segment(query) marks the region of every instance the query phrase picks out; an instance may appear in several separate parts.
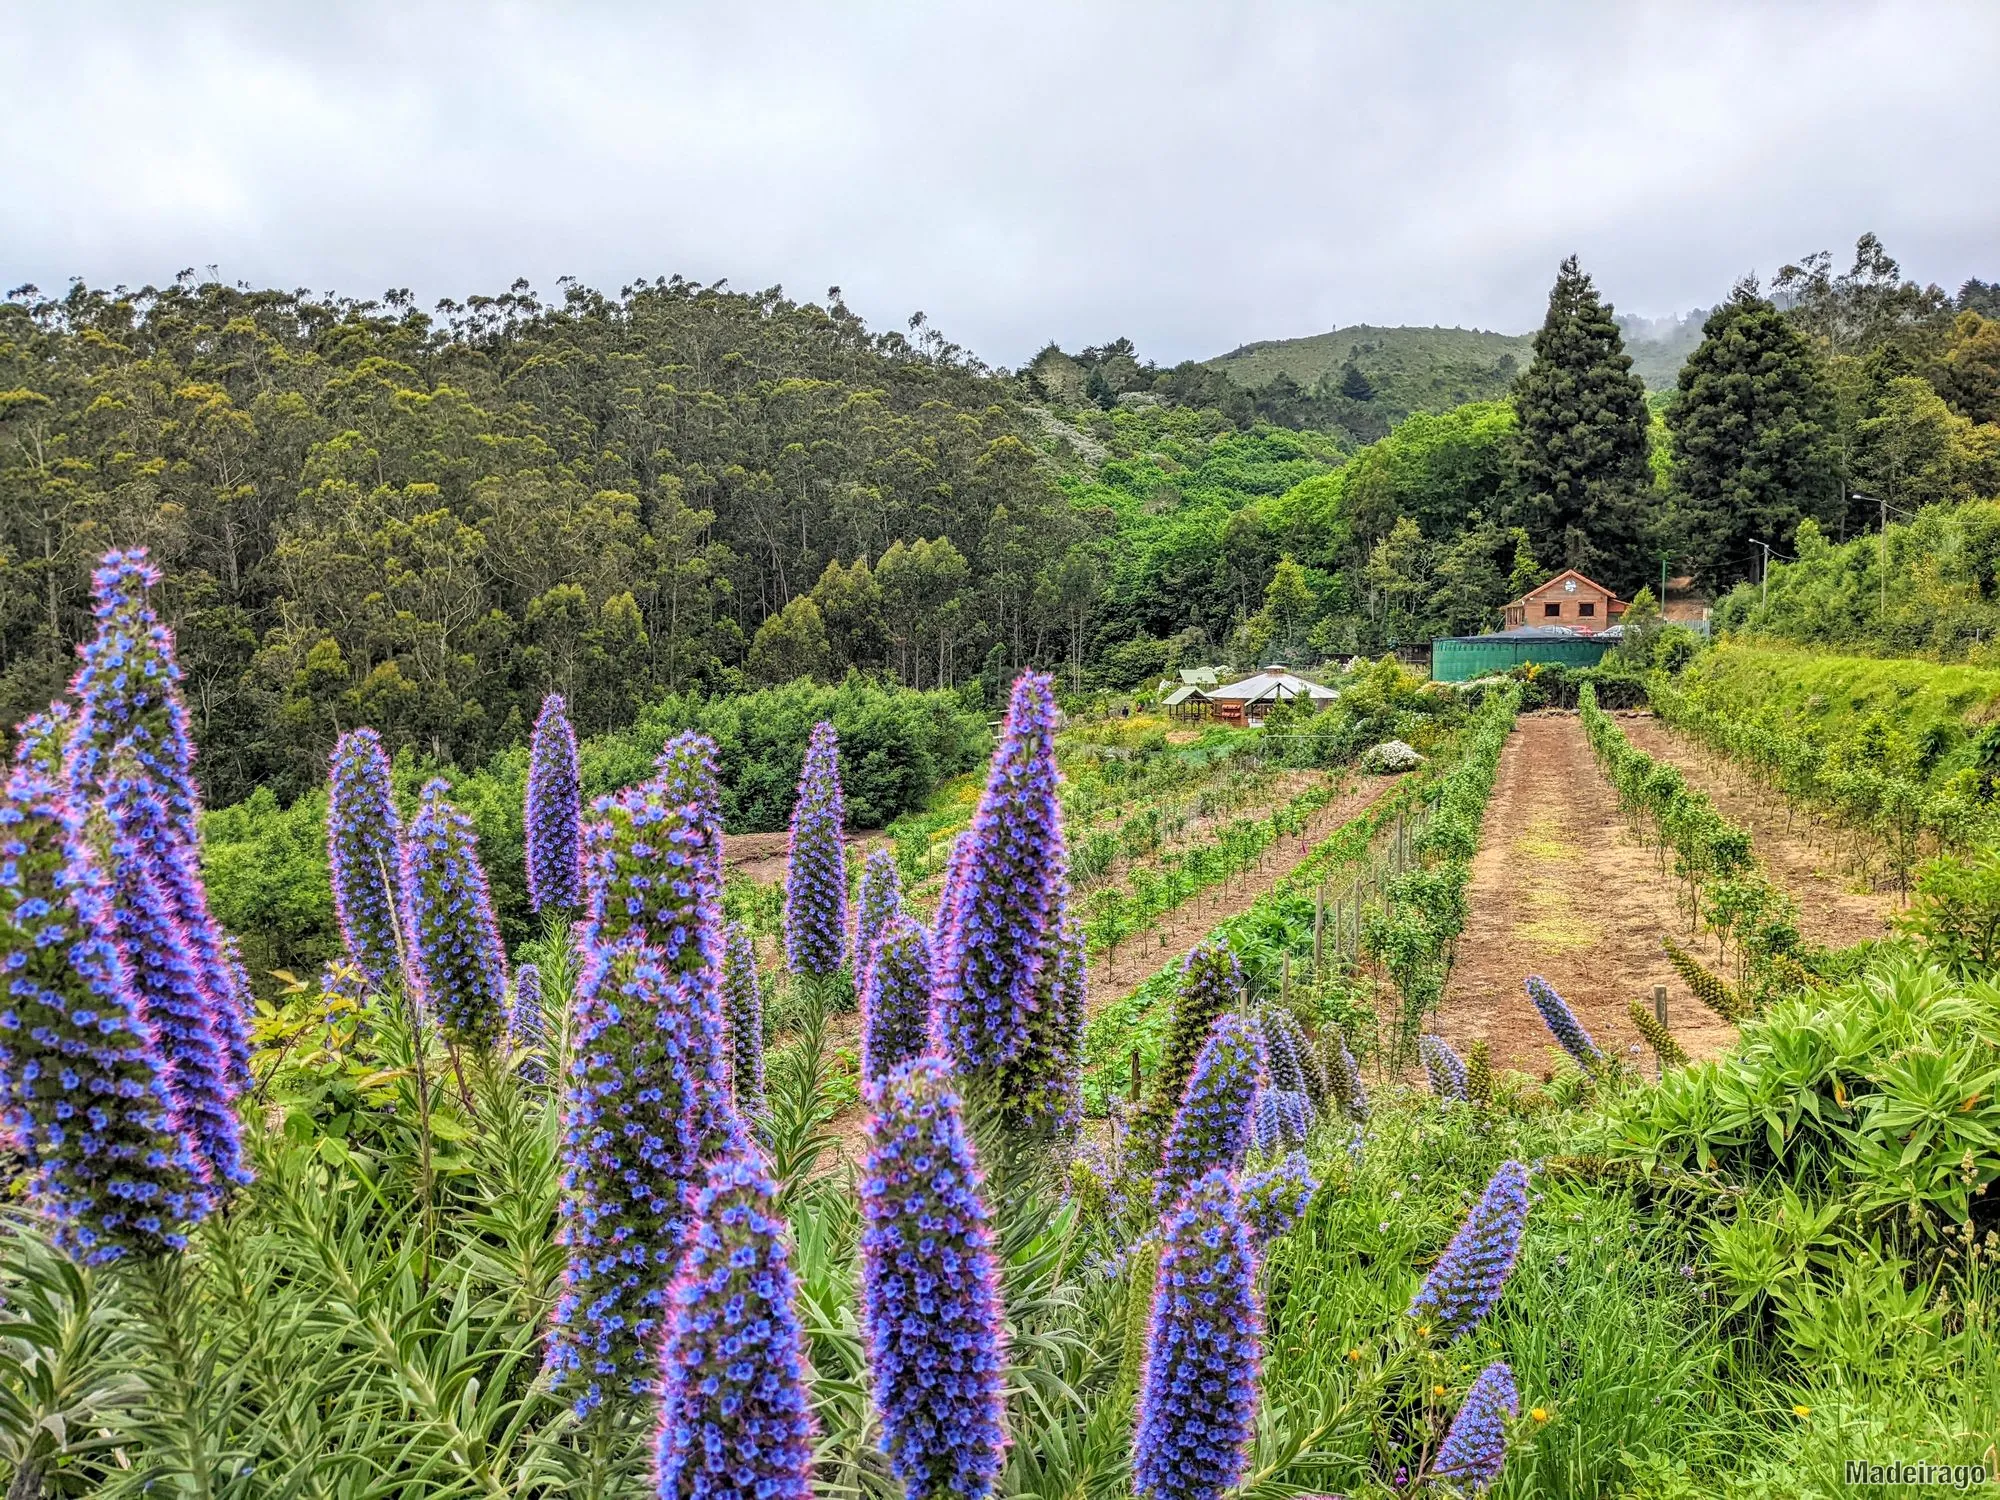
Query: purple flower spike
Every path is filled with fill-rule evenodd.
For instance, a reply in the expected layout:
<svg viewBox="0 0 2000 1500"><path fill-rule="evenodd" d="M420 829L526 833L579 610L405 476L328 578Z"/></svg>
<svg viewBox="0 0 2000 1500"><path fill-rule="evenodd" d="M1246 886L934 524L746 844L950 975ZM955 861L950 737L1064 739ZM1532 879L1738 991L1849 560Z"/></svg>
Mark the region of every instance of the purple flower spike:
<svg viewBox="0 0 2000 1500"><path fill-rule="evenodd" d="M1161 1250L1140 1390L1133 1459L1134 1489L1141 1500L1219 1500L1242 1480L1254 1427L1261 1367L1262 1311L1255 1284L1256 1258L1230 1175L1217 1169L1201 1179L1182 1203L1166 1215L1161 1226Z"/></svg>
<svg viewBox="0 0 2000 1500"><path fill-rule="evenodd" d="M1087 994L1086 939L1081 927L1064 910L1058 920L1055 962L1045 964L1036 988L1034 1009L1028 1017L1028 1045L998 1072L1006 1122L1015 1129L1046 1134L1068 1134L1081 1119L1080 1063Z"/></svg>
<svg viewBox="0 0 2000 1500"><path fill-rule="evenodd" d="M669 803L680 809L685 826L683 845L694 856L694 870L705 882L719 904L724 876L723 826L720 783L715 744L707 735L687 731L669 740L656 760L655 782Z"/></svg>
<svg viewBox="0 0 2000 1500"><path fill-rule="evenodd" d="M565 1096L557 1242L567 1251L566 1268L549 1330L546 1366L554 1382L574 1391L574 1408L580 1419L609 1396L652 1393L656 1388L658 1342L689 1216L688 1203L700 1179L700 1135L695 1118L701 1084L700 1051L713 1049L714 1037L697 1035L684 991L689 980L672 978L644 946L632 942L594 961L578 988Z"/></svg>
<svg viewBox="0 0 2000 1500"><path fill-rule="evenodd" d="M1507 1442L1507 1420L1519 1415L1518 1393L1512 1371L1503 1361L1488 1365L1473 1383L1438 1452L1432 1472L1434 1480L1475 1496L1482 1493L1496 1483L1504 1464Z"/></svg>
<svg viewBox="0 0 2000 1500"><path fill-rule="evenodd" d="M716 1161L700 1194L681 1272L673 1284L671 1309L661 1366L661 1425L656 1451L656 1489L662 1500L810 1500L814 1426L804 1362L804 1339L795 1308L797 1289L774 1185L751 1153L734 1151Z"/></svg>
<svg viewBox="0 0 2000 1500"><path fill-rule="evenodd" d="M16 728L16 764L35 770L60 787L66 782L65 766L70 737L76 725L70 703L60 699L51 703L48 709L23 719Z"/></svg>
<svg viewBox="0 0 2000 1500"><path fill-rule="evenodd" d="M328 856L335 908L346 953L378 989L400 970L396 923L402 906L400 828L392 794L390 761L375 730L362 727L342 735L331 756L328 822Z"/></svg>
<svg viewBox="0 0 2000 1500"><path fill-rule="evenodd" d="M1603 1055L1588 1033L1553 987L1542 976L1529 976L1525 982L1527 994L1556 1040L1582 1068L1586 1074L1595 1074L1604 1063Z"/></svg>
<svg viewBox="0 0 2000 1500"><path fill-rule="evenodd" d="M875 945L888 921L903 910L900 876L893 852L878 848L867 857L860 880L855 942L853 951L857 994L866 992L867 970Z"/></svg>
<svg viewBox="0 0 2000 1500"><path fill-rule="evenodd" d="M937 908L933 911L929 934L934 956L940 960L947 954L951 914L955 907L958 891L962 883L965 862L972 849L972 841L968 832L961 832L953 837L946 855Z"/></svg>
<svg viewBox="0 0 2000 1500"><path fill-rule="evenodd" d="M765 1085L763 1008L756 956L750 935L737 923L727 925L723 994L729 1049L731 1095L738 1114L752 1120L763 1114Z"/></svg>
<svg viewBox="0 0 2000 1500"><path fill-rule="evenodd" d="M1329 1050L1329 1060L1333 1076L1330 1080L1330 1088L1350 1118L1360 1124L1369 1120L1370 1106L1358 1063L1343 1037L1336 1035Z"/></svg>
<svg viewBox="0 0 2000 1500"><path fill-rule="evenodd" d="M197 945L177 916L177 906L160 879L164 862L151 859L133 837L116 832L105 852L115 936L137 1013L152 1035L177 1126L193 1148L197 1177L214 1185L248 1183L226 1047L196 965ZM158 808L132 808L127 799L153 800L156 796L138 775L124 774L124 747L114 752L106 821L113 830L157 826Z"/></svg>
<svg viewBox="0 0 2000 1500"><path fill-rule="evenodd" d="M792 819L784 903L784 929L788 961L793 974L822 977L838 972L843 962L846 931L846 877L843 835L845 816L839 771L837 738L832 723L822 722L813 729L803 765Z"/></svg>
<svg viewBox="0 0 2000 1500"><path fill-rule="evenodd" d="M1238 1013L1218 1017L1198 1061L1170 1133L1155 1184L1155 1205L1169 1207L1204 1175L1217 1169L1233 1172L1241 1167L1253 1140L1252 1106L1257 1093L1265 1084L1267 1073L1261 1038L1253 1024Z"/></svg>
<svg viewBox="0 0 2000 1500"><path fill-rule="evenodd" d="M580 822L581 802L576 738L561 694L546 696L532 733L525 799L525 855L529 899L534 910L573 911L582 905Z"/></svg>
<svg viewBox="0 0 2000 1500"><path fill-rule="evenodd" d="M1303 1154L1294 1151L1274 1169L1244 1177L1241 1186L1242 1215L1250 1228L1254 1247L1260 1252L1273 1241L1291 1232L1305 1215L1320 1185Z"/></svg>
<svg viewBox="0 0 2000 1500"><path fill-rule="evenodd" d="M1452 1341L1476 1327L1496 1306L1519 1252L1529 1208L1528 1172L1518 1161L1509 1161L1502 1164L1409 1305L1409 1314Z"/></svg>
<svg viewBox="0 0 2000 1500"><path fill-rule="evenodd" d="M862 998L862 1072L864 1079L877 1080L926 1051L930 1044L932 1016L932 959L925 929L912 918L899 912L889 920L879 938Z"/></svg>
<svg viewBox="0 0 2000 1500"><path fill-rule="evenodd" d="M591 971L599 956L635 942L647 946L667 973L684 982L685 1000L696 1013L690 1024L715 1042L699 1051L701 1135L711 1148L721 1145L729 1095L729 1066L722 1040L725 949L721 912L722 838L713 744L704 735L684 734L669 742L657 762L653 781L594 804L594 820L585 832L590 915L582 936L584 959L580 988L592 984Z"/></svg>
<svg viewBox="0 0 2000 1500"><path fill-rule="evenodd" d="M1302 1092L1269 1088L1258 1094L1253 1112L1253 1136L1256 1149L1265 1152L1305 1144L1316 1118L1316 1112L1308 1096Z"/></svg>
<svg viewBox="0 0 2000 1500"><path fill-rule="evenodd" d="M1297 1023L1290 1013L1279 1006L1267 1005L1260 1012L1258 1018L1265 1045L1271 1073L1271 1084L1274 1089L1303 1093L1306 1089L1305 1073L1298 1046L1299 1032Z"/></svg>
<svg viewBox="0 0 2000 1500"><path fill-rule="evenodd" d="M425 784L403 848L403 878L408 904L409 983L418 998L435 1016L449 1041L488 1048L500 1038L506 1018L507 973L504 953L470 817L448 800L449 786L440 778Z"/></svg>
<svg viewBox="0 0 2000 1500"><path fill-rule="evenodd" d="M1441 1099L1469 1100L1468 1075L1466 1064L1442 1037L1427 1033L1419 1038L1419 1052L1432 1092Z"/></svg>
<svg viewBox="0 0 2000 1500"><path fill-rule="evenodd" d="M162 1060L132 994L115 944L107 885L70 802L53 779L32 762L14 771L0 797L0 1074L0 1126L27 1163L29 1197L49 1217L59 1247L85 1265L185 1248L188 1227L211 1211L215 1195L196 1180L196 1162L176 1119Z"/></svg>
<svg viewBox="0 0 2000 1500"><path fill-rule="evenodd" d="M1187 1085L1217 1017L1238 1007L1243 995L1244 982L1240 964L1225 939L1215 938L1196 947L1186 956L1171 1015L1169 1033L1151 1093L1136 1128L1136 1144L1148 1160L1155 1159L1182 1101Z"/></svg>
<svg viewBox="0 0 2000 1500"><path fill-rule="evenodd" d="M518 1047L538 1045L545 1035L546 1025L544 993L538 966L530 962L521 964L515 972L507 1024L509 1040Z"/></svg>
<svg viewBox="0 0 2000 1500"><path fill-rule="evenodd" d="M116 801L125 820L113 831L144 854L189 946L189 956L215 1038L222 1047L231 1096L249 1087L251 995L227 955L223 934L210 911L199 865L199 794L193 775L194 750L172 639L147 602L146 591L161 580L142 549L107 554L93 576L95 637L78 648L82 663L71 685L79 710L66 745L65 777L72 802L80 809ZM113 777L133 783L114 799Z"/></svg>
<svg viewBox="0 0 2000 1500"><path fill-rule="evenodd" d="M597 801L586 835L591 891L585 950L638 941L656 950L665 966L677 974L701 973L721 963L718 903L702 871L700 851L688 825L685 807L671 803L655 782Z"/></svg>
<svg viewBox="0 0 2000 1500"><path fill-rule="evenodd" d="M861 1311L876 1406L882 1417L884 1449L910 1500L980 1500L991 1493L1005 1460L1002 1312L993 1239L973 1150L945 1062L926 1056L905 1064L865 1089L870 1113L861 1179Z"/></svg>
<svg viewBox="0 0 2000 1500"><path fill-rule="evenodd" d="M1044 968L1059 961L1059 926L1067 883L1054 744L1056 713L1050 677L1024 673L1014 684L1010 705L982 799L967 834L950 911L945 917L946 952L939 956L938 1004L941 1036L962 1066L992 1069L1013 1060L1026 1046Z"/></svg>

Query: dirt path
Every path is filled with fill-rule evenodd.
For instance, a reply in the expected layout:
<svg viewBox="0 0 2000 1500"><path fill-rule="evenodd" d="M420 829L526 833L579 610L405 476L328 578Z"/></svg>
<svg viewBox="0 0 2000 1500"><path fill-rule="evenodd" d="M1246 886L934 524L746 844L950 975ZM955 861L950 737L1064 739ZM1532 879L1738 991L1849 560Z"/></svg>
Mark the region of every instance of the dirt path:
<svg viewBox="0 0 2000 1500"><path fill-rule="evenodd" d="M1798 902L1800 927L1809 940L1837 947L1884 936L1898 905L1895 893L1862 888L1839 869L1836 855L1814 847L1804 835L1805 817L1795 818L1789 831L1785 798L1748 776L1722 770L1695 740L1648 715L1619 716L1619 724L1633 745L1649 754L1677 765L1690 785L1706 793L1725 817L1751 832L1755 856L1769 877Z"/></svg>
<svg viewBox="0 0 2000 1500"><path fill-rule="evenodd" d="M1718 1053L1733 1041L1735 1031L1693 1000L1665 960L1659 937L1670 933L1713 964L1714 947L1689 934L1674 901L1672 876L1660 874L1656 854L1629 832L1573 712L1523 715L1502 753L1469 888L1470 916L1435 1029L1462 1051L1474 1040L1487 1040L1495 1065L1542 1075L1555 1059L1555 1043L1522 988L1526 975L1539 973L1552 983L1603 1050L1623 1053L1640 1041L1627 1012L1632 999L1650 1000L1655 983L1669 986L1669 1023L1681 1044L1696 1057Z"/></svg>
<svg viewBox="0 0 2000 1500"><path fill-rule="evenodd" d="M1319 843L1364 811L1397 784L1396 777L1363 775L1350 779L1334 799L1310 817L1303 835L1281 837L1267 851L1262 864L1242 877L1211 888L1186 903L1158 926L1119 944L1114 961L1097 954L1089 963L1088 1010L1092 1013L1127 994L1166 964L1180 962L1215 925L1244 911L1307 858Z"/></svg>

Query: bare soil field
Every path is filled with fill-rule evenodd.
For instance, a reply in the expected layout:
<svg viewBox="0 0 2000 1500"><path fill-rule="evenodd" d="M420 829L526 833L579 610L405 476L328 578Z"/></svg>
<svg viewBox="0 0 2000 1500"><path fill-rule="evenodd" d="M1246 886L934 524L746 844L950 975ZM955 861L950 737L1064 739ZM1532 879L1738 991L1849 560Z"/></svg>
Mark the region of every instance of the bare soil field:
<svg viewBox="0 0 2000 1500"><path fill-rule="evenodd" d="M1462 1052L1473 1041L1486 1040L1495 1064L1541 1076L1560 1054L1525 992L1524 978L1539 973L1557 989L1602 1049L1627 1054L1640 1041L1627 1012L1633 999L1650 1001L1655 983L1669 986L1669 1024L1682 1045L1697 1058L1720 1052L1734 1040L1734 1030L1690 997L1661 950L1661 935L1672 935L1713 966L1714 946L1691 933L1675 904L1673 877L1661 872L1657 854L1628 829L1574 713L1523 714L1501 757L1468 892L1471 913L1435 1029Z"/></svg>
<svg viewBox="0 0 2000 1500"><path fill-rule="evenodd" d="M1800 928L1811 941L1837 947L1884 936L1899 903L1894 891L1879 891L1843 871L1838 855L1810 841L1811 820L1805 813L1789 811L1784 797L1746 774L1718 763L1697 741L1648 715L1620 716L1620 724L1635 747L1678 766L1690 785L1706 793L1726 817L1751 832L1754 854L1769 878L1798 902Z"/></svg>
<svg viewBox="0 0 2000 1500"><path fill-rule="evenodd" d="M1347 822L1360 815L1396 784L1396 777L1350 773L1339 794L1310 818L1303 834L1276 839L1257 867L1210 889L1183 905L1159 926L1120 943L1114 959L1093 955L1089 976L1089 1009L1093 1011L1127 994L1164 965L1182 960L1215 925L1244 911L1307 858L1314 847Z"/></svg>

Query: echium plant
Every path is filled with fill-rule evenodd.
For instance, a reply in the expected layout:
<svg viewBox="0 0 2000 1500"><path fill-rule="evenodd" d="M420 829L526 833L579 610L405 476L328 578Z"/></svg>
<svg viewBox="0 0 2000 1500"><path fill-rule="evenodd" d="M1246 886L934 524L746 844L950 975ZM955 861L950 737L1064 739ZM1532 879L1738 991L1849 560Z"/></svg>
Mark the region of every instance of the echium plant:
<svg viewBox="0 0 2000 1500"><path fill-rule="evenodd" d="M1555 1039L1586 1073L1595 1076L1606 1060L1592 1038L1547 979L1537 975L1528 977L1525 982L1526 992Z"/></svg>
<svg viewBox="0 0 2000 1500"><path fill-rule="evenodd" d="M1298 1023L1289 1011L1278 1005L1265 1005L1257 1015L1263 1035L1274 1089L1298 1092L1309 1092L1304 1055L1309 1055Z"/></svg>
<svg viewBox="0 0 2000 1500"><path fill-rule="evenodd" d="M1250 1229L1253 1247L1260 1251L1274 1240L1292 1231L1303 1219L1320 1185L1303 1153L1294 1151L1272 1169L1244 1176L1239 1187L1242 1217Z"/></svg>
<svg viewBox="0 0 2000 1500"><path fill-rule="evenodd" d="M1185 1095L1187 1085L1217 1017L1240 1006L1245 984L1240 964L1225 939L1217 937L1198 945L1185 958L1170 1018L1168 1036L1150 1094L1135 1128L1134 1148L1147 1158L1155 1158Z"/></svg>
<svg viewBox="0 0 2000 1500"><path fill-rule="evenodd" d="M810 1500L814 1432L802 1330L796 1310L797 1283L774 1184L738 1127L736 1147L715 1159L694 1207L695 1225L671 1293L672 1305L660 1364L661 1420L656 1452L656 1488L661 1500Z"/></svg>
<svg viewBox="0 0 2000 1500"><path fill-rule="evenodd" d="M29 1197L48 1216L59 1247L86 1265L185 1247L188 1227L211 1211L215 1194L196 1179L196 1163L168 1093L165 1068L130 990L112 933L109 893L95 855L63 790L37 765L15 769L0 798L0 1123L27 1164Z"/></svg>
<svg viewBox="0 0 2000 1500"><path fill-rule="evenodd" d="M107 554L93 574L95 637L79 646L81 664L71 686L79 708L66 744L65 779L79 812L111 802L114 776L134 783L120 799L123 820L115 832L143 852L189 946L189 959L209 1013L210 1028L223 1051L232 1095L250 1086L249 994L226 956L222 932L211 913L199 865L199 794L193 774L194 749L171 635L147 602L147 590L161 579L143 548Z"/></svg>
<svg viewBox="0 0 2000 1500"><path fill-rule="evenodd" d="M1412 1300L1408 1314L1450 1342L1473 1329L1494 1309L1518 1256L1529 1210L1528 1172L1520 1162L1509 1160L1501 1165Z"/></svg>
<svg viewBox="0 0 2000 1500"><path fill-rule="evenodd" d="M893 851L878 849L871 852L864 864L859 885L853 963L857 993L865 992L868 968L876 943L888 921L903 910L900 875Z"/></svg>
<svg viewBox="0 0 2000 1500"><path fill-rule="evenodd" d="M532 732L525 796L524 820L526 873L530 903L535 911L571 912L581 906L581 798L576 737L561 694L546 696Z"/></svg>
<svg viewBox="0 0 2000 1500"><path fill-rule="evenodd" d="M875 1403L883 1423L882 1447L911 1500L982 1500L991 1493L1004 1463L1005 1365L996 1251L972 1146L947 1066L936 1057L921 1057L866 1086L867 1142L861 1173L861 1312Z"/></svg>
<svg viewBox="0 0 2000 1500"><path fill-rule="evenodd" d="M66 762L70 737L76 724L71 704L58 698L45 710L24 718L16 728L16 763L40 773L60 787L67 782Z"/></svg>
<svg viewBox="0 0 2000 1500"><path fill-rule="evenodd" d="M1266 1087L1256 1098L1253 1113L1253 1137L1256 1150L1269 1151L1305 1143L1317 1116L1310 1100L1303 1092Z"/></svg>
<svg viewBox="0 0 2000 1500"><path fill-rule="evenodd" d="M884 1079L893 1069L925 1052L930 1045L932 1018L932 958L925 928L905 913L892 915L879 937L862 996L861 1070L865 1080Z"/></svg>
<svg viewBox="0 0 2000 1500"><path fill-rule="evenodd" d="M1358 1063L1347 1044L1345 1037L1336 1031L1330 1039L1327 1049L1329 1085L1341 1108L1354 1121L1364 1123L1370 1118L1370 1105Z"/></svg>
<svg viewBox="0 0 2000 1500"><path fill-rule="evenodd" d="M750 935L740 924L730 923L726 927L723 1003L728 1042L730 1091L736 1111L748 1122L763 1114L765 1090L763 1006L756 955Z"/></svg>
<svg viewBox="0 0 2000 1500"><path fill-rule="evenodd" d="M216 1188L248 1182L225 1043L218 1033L218 1017L196 969L196 946L177 914L178 906L163 886L161 863L150 858L128 830L154 826L157 810L132 810L127 801L157 798L147 779L126 770L127 747L114 749L103 817L85 819L86 836L109 832L98 840L101 866L108 871L112 929L137 1015L150 1033L177 1124L191 1146L197 1177Z"/></svg>
<svg viewBox="0 0 2000 1500"><path fill-rule="evenodd" d="M1050 677L1029 673L1017 679L982 797L971 825L945 925L945 951L938 960L937 1003L941 1038L961 1065L974 1069L998 1069L1030 1046L1030 1025L1045 967L1060 963L1062 902L1067 888L1067 864L1061 824L1054 740L1056 713ZM1030 1066L1033 1073L1044 1074L1052 1064Z"/></svg>
<svg viewBox="0 0 2000 1500"><path fill-rule="evenodd" d="M722 902L724 870L720 782L714 742L706 735L689 731L669 739L656 761L654 785L674 811L679 825L675 840L677 851L691 859L674 894L679 915L673 920L693 933L693 947L679 950L672 967L697 979L698 997L718 1029L724 1025L722 987L724 956ZM714 1060L716 1080L723 1081L725 1070L719 1057Z"/></svg>
<svg viewBox="0 0 2000 1500"><path fill-rule="evenodd" d="M1054 961L1045 964L1034 993L1034 1005L1027 1022L1027 1045L998 1071L1004 1121L1013 1129L1048 1136L1069 1134L1081 1119L1081 1050L1087 998L1086 935L1064 906L1058 913Z"/></svg>
<svg viewBox="0 0 2000 1500"><path fill-rule="evenodd" d="M813 728L804 760L791 822L783 918L788 963L794 975L821 979L840 970L845 956L846 924L846 878L843 831L846 816L839 772L837 736L831 723L823 722Z"/></svg>
<svg viewBox="0 0 2000 1500"><path fill-rule="evenodd" d="M1419 1038L1419 1053L1432 1092L1440 1099L1465 1100L1470 1099L1467 1065L1441 1036L1426 1032Z"/></svg>
<svg viewBox="0 0 2000 1500"><path fill-rule="evenodd" d="M1253 1140L1253 1101L1268 1078L1261 1036L1252 1022L1236 1013L1216 1019L1171 1128L1155 1183L1155 1204L1166 1209L1205 1174L1217 1169L1233 1172L1242 1166Z"/></svg>
<svg viewBox="0 0 2000 1500"><path fill-rule="evenodd" d="M700 1181L701 1135L696 1117L702 1055L717 1050L720 1039L700 1028L700 1012L687 1003L686 978L671 977L643 944L628 942L593 964L578 987L564 1094L557 1242L566 1252L565 1271L549 1328L546 1365L553 1383L571 1396L579 1418L608 1398L649 1393L656 1388L658 1339L689 1218L687 1201Z"/></svg>
<svg viewBox="0 0 2000 1500"><path fill-rule="evenodd" d="M436 1018L448 1040L478 1048L491 1047L501 1036L506 1016L507 977L505 956L470 818L449 800L447 782L435 777L421 791L418 809L403 844L403 877L407 902L408 977L414 994Z"/></svg>
<svg viewBox="0 0 2000 1500"><path fill-rule="evenodd" d="M403 904L399 820L393 800L390 760L375 730L361 727L341 735L329 761L328 856L333 898L343 945L350 958L378 990L400 971L397 922Z"/></svg>
<svg viewBox="0 0 2000 1500"><path fill-rule="evenodd" d="M1434 1480L1462 1493L1481 1495L1498 1480L1506 1459L1508 1419L1519 1415L1518 1391L1510 1367L1502 1361L1488 1365L1476 1378L1437 1453L1431 1472Z"/></svg>
<svg viewBox="0 0 2000 1500"><path fill-rule="evenodd" d="M1231 1175L1219 1168L1203 1177L1161 1223L1161 1248L1140 1388L1133 1460L1134 1489L1141 1500L1220 1500L1242 1481L1254 1430L1262 1359L1262 1309L1256 1286L1256 1258Z"/></svg>
<svg viewBox="0 0 2000 1500"><path fill-rule="evenodd" d="M540 971L536 963L526 962L519 965L514 975L506 1029L510 1042L519 1047L535 1046L542 1041L546 1028L545 1001Z"/></svg>

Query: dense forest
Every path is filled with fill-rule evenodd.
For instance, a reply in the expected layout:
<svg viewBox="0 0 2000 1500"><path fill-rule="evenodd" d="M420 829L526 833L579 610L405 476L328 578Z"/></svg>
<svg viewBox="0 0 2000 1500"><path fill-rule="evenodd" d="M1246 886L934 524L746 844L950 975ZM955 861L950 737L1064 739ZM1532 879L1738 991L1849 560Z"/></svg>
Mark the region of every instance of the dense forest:
<svg viewBox="0 0 2000 1500"><path fill-rule="evenodd" d="M905 332L870 331L832 289L823 305L670 279L603 293L568 282L552 303L525 286L424 312L402 291L371 301L227 285L187 273L165 287L15 291L0 308L0 723L11 724L55 695L87 630L89 565L109 547L145 545L162 566L212 803L227 804L264 785L286 800L316 781L335 735L361 722L423 761L472 766L521 741L544 692L564 691L585 733L622 728L661 698L874 673L990 710L1020 667L1057 667L1066 690L1125 689L1179 663L1311 660L1493 626L1498 605L1555 566L1577 565L1630 592L1669 568L1720 586L1753 574L1766 541L1781 555L1869 532L1880 514L2000 495L2000 331L1991 284L1973 280L1955 296L1908 279L1870 235L1844 273L1823 253L1783 269L1767 294L1748 280L1710 313L1672 392L1647 395L1613 309L1572 258L1523 357L1472 355L1438 330L1355 330L1347 357L1308 389L1282 370L1249 388L1214 363L1156 367L1124 340L1069 355L1051 347L1020 373L991 370L916 317Z"/></svg>

